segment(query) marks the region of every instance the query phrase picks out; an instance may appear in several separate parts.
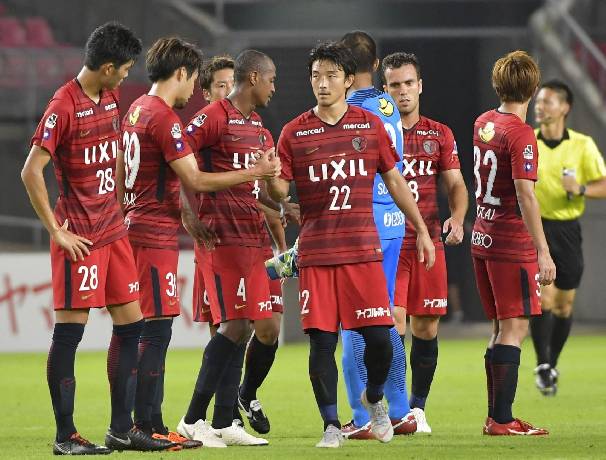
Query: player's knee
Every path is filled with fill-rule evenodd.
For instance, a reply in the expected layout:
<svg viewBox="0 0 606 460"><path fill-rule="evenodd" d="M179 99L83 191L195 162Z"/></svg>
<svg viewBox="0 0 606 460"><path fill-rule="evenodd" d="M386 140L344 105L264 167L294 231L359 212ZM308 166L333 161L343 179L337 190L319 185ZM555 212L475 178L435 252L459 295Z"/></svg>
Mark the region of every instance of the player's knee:
<svg viewBox="0 0 606 460"><path fill-rule="evenodd" d="M251 332L250 323L247 319L238 319L236 320L232 320L221 323L218 332L233 342L238 343L242 343L246 341L250 335Z"/></svg>
<svg viewBox="0 0 606 460"><path fill-rule="evenodd" d="M393 349L390 336L390 327L386 326L370 326L368 327L361 328L357 330L364 338L367 352L374 357L386 362L390 364L393 353Z"/></svg>
<svg viewBox="0 0 606 460"><path fill-rule="evenodd" d="M414 336L421 339L426 340L431 340L437 336L438 331L439 317L437 316L421 316L419 317L411 317L411 329Z"/></svg>
<svg viewBox="0 0 606 460"><path fill-rule="evenodd" d="M528 333L529 325L529 321L524 318L514 318L500 321L499 334L498 343L511 344L511 345L520 346Z"/></svg>
<svg viewBox="0 0 606 460"><path fill-rule="evenodd" d="M406 331L406 308L398 306L394 306L393 313L394 325L399 335L404 335Z"/></svg>
<svg viewBox="0 0 606 460"><path fill-rule="evenodd" d="M313 329L308 331L310 343L310 373L318 371L315 367L325 360L323 358L330 356L334 356L338 340L338 334L330 332L322 331L317 329Z"/></svg>
<svg viewBox="0 0 606 460"><path fill-rule="evenodd" d="M266 320L256 321L254 325L255 333L258 340L265 345L271 345L275 344L279 337L280 327L278 323L273 318Z"/></svg>
<svg viewBox="0 0 606 460"><path fill-rule="evenodd" d="M573 309L573 302L571 301L567 301L557 306L553 309L552 310L553 315L559 318L567 318L571 316Z"/></svg>

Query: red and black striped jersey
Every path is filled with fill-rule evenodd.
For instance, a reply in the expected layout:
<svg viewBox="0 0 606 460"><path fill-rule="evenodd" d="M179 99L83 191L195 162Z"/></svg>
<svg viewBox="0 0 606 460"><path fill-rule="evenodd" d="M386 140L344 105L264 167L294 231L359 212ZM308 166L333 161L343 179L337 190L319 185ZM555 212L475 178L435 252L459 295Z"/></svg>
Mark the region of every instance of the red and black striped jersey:
<svg viewBox="0 0 606 460"><path fill-rule="evenodd" d="M460 169L457 146L452 132L448 126L425 117L421 116L419 121L412 127L404 132L404 142L403 175L410 188L433 241L437 246L441 246L441 226L438 205L438 177L441 172L450 169ZM416 245L416 231L410 222L406 221L404 245L410 248Z"/></svg>
<svg viewBox="0 0 606 460"><path fill-rule="evenodd" d="M375 174L392 170L399 158L381 121L377 116L363 109L350 105L341 120L334 125L329 125L318 118L311 109L294 119L284 127L278 143L278 152L282 162L282 178L289 181L294 179L301 208L302 223L300 236L298 265L302 267L320 265L337 265L382 260L381 248L373 216L372 200Z"/></svg>
<svg viewBox="0 0 606 460"><path fill-rule="evenodd" d="M537 260L536 249L522 217L518 204L514 180L521 179L537 181L538 152L535 135L531 127L514 114L491 110L479 116L474 125L474 169L476 188L476 219L472 235L472 255L480 258L516 262L532 262Z"/></svg>
<svg viewBox="0 0 606 460"><path fill-rule="evenodd" d="M180 180L168 163L192 154L192 150L185 140L179 118L172 108L159 96L143 95L133 102L122 122L122 148L124 152L125 170L125 209L129 240L133 245L163 249L178 249L177 233L181 223L180 212Z"/></svg>
<svg viewBox="0 0 606 460"><path fill-rule="evenodd" d="M228 99L224 99L210 104L195 114L186 129L186 138L197 156L201 169L207 172L221 172L237 170L252 166L252 159L257 150L273 147L273 141L267 136L260 117L256 112L252 112L247 119ZM215 231L220 241L218 245L238 245L254 247L262 247L264 236L262 213L257 205L258 183L248 182L224 190L202 194L199 212L200 221Z"/></svg>
<svg viewBox="0 0 606 460"><path fill-rule="evenodd" d="M94 242L92 249L97 249L127 235L116 196L114 174L120 134L118 95L116 91L102 90L97 104L85 94L77 79L73 79L57 90L49 103L32 139L30 144L39 146L49 152L53 161L54 169L60 192L54 210L55 217L59 225L68 219L70 231Z"/></svg>

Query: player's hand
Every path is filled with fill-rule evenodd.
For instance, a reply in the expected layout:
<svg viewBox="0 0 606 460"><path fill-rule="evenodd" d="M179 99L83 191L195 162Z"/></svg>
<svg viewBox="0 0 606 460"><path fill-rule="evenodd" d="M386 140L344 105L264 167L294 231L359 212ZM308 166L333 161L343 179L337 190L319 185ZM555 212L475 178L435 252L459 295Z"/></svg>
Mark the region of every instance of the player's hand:
<svg viewBox="0 0 606 460"><path fill-rule="evenodd" d="M461 243L464 235L464 231L463 224L457 220L451 217L444 222L443 227L443 233L448 233L448 234L445 240L445 244L450 245L457 245Z"/></svg>
<svg viewBox="0 0 606 460"><path fill-rule="evenodd" d="M539 284L545 286L551 284L555 280L556 274L556 268L549 251L540 251L538 254L539 276L538 280Z"/></svg>
<svg viewBox="0 0 606 460"><path fill-rule="evenodd" d="M253 172L258 179L263 179L267 180L279 176L281 172L281 163L279 158L275 153L275 149L273 147L265 151L259 150L255 156L254 165L252 169Z"/></svg>
<svg viewBox="0 0 606 460"><path fill-rule="evenodd" d="M219 239L216 233L209 227L205 225L195 216L191 213L182 212L182 222L185 229L198 245L204 245L209 250L213 250Z"/></svg>
<svg viewBox="0 0 606 460"><path fill-rule="evenodd" d="M574 195L578 195L580 192L580 185L577 181L574 175L564 175L561 177L562 185L566 192L571 193Z"/></svg>
<svg viewBox="0 0 606 460"><path fill-rule="evenodd" d="M58 228L50 234L51 237L55 243L66 251L73 262L79 260L83 261L85 256L91 255L88 246L93 246L93 242L85 238L68 231L68 220L66 219L61 227Z"/></svg>
<svg viewBox="0 0 606 460"><path fill-rule="evenodd" d="M287 196L281 203L282 210L281 215L282 226L285 228L287 225L287 223L295 223L300 226L300 205L297 203L290 203L291 197Z"/></svg>
<svg viewBox="0 0 606 460"><path fill-rule="evenodd" d="M431 269L435 262L435 248L433 243L430 237L428 232L417 233L416 245L418 261L424 264L427 270Z"/></svg>

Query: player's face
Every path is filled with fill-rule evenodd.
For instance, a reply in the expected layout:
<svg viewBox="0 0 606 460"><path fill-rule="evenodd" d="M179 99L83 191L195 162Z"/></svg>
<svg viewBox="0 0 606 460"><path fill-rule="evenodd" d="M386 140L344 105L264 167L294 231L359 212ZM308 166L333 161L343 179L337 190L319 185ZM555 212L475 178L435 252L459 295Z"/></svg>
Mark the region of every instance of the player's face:
<svg viewBox="0 0 606 460"><path fill-rule="evenodd" d="M212 102L224 99L232 91L234 84L234 70L230 68L226 68L214 72L211 85L210 86L210 91L205 91L205 96L209 102Z"/></svg>
<svg viewBox="0 0 606 460"><path fill-rule="evenodd" d="M189 100L193 94L195 85L198 80L199 71L195 71L188 79L187 75L187 71L183 68L182 72L183 76L182 81L181 79L178 95L175 101L174 107L178 109L184 108Z"/></svg>
<svg viewBox="0 0 606 460"><path fill-rule="evenodd" d="M560 95L554 90L547 88L542 88L537 95L534 108L536 122L540 124L550 124L562 120L568 112L570 108L568 103L564 101Z"/></svg>
<svg viewBox="0 0 606 460"><path fill-rule="evenodd" d="M347 90L353 82L353 76L346 77L344 71L338 65L331 61L325 60L317 60L312 65L310 80L314 94L317 100L318 106L328 107L345 100Z"/></svg>
<svg viewBox="0 0 606 460"><path fill-rule="evenodd" d="M419 96L422 92L422 80L418 78L417 72L415 66L411 64L406 64L398 68L388 68L385 72L385 80L384 91L388 92L395 101L401 114L407 115L417 110L419 103Z"/></svg>
<svg viewBox="0 0 606 460"><path fill-rule="evenodd" d="M257 73L257 80L255 85L256 107L267 107L275 92L276 69L272 62L269 69L264 70Z"/></svg>
<svg viewBox="0 0 606 460"><path fill-rule="evenodd" d="M119 67L115 67L112 63L108 65L106 74L107 76L104 87L111 90L116 89L128 75L130 70L134 64L134 60L131 60Z"/></svg>

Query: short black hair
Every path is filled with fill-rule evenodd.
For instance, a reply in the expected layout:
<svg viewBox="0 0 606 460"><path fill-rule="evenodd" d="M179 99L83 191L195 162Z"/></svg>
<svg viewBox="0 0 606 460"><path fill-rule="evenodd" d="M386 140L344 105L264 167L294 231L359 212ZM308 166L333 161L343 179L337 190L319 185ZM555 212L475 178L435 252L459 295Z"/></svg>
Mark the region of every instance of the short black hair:
<svg viewBox="0 0 606 460"><path fill-rule="evenodd" d="M313 63L317 61L331 61L339 68L343 70L346 77L350 75L355 75L357 67L356 62L349 49L341 43L333 42L324 42L319 44L310 51L308 62L309 75L311 76Z"/></svg>
<svg viewBox="0 0 606 460"><path fill-rule="evenodd" d="M384 84L386 84L385 73L387 69L396 69L401 67L405 65L412 65L415 67L418 79L422 78L421 77L421 70L420 63L417 56L413 53L398 52L387 55L383 60L381 67L381 77Z"/></svg>
<svg viewBox="0 0 606 460"><path fill-rule="evenodd" d="M264 53L260 51L252 49L248 49L241 52L236 58L234 65L234 80L236 84L245 82L248 78L251 72L264 72L270 69L267 64L271 63L273 65L272 59Z"/></svg>
<svg viewBox="0 0 606 460"><path fill-rule="evenodd" d="M111 63L116 67L120 67L131 60L135 60L141 52L142 48L141 40L136 37L130 29L117 22L108 22L98 27L92 32L87 41L85 47L85 57L84 64L89 70L96 71L105 63Z"/></svg>
<svg viewBox="0 0 606 460"><path fill-rule="evenodd" d="M204 63L200 75L200 85L202 89L210 90L214 75L215 72L225 69L234 69L235 65L234 60L230 55L219 55L218 56L214 56Z"/></svg>
<svg viewBox="0 0 606 460"><path fill-rule="evenodd" d="M377 46L375 41L368 33L361 31L354 31L346 34L342 37L340 42L349 49L356 63L356 70L359 72L368 72L372 73L374 70L374 64L377 58Z"/></svg>
<svg viewBox="0 0 606 460"><path fill-rule="evenodd" d="M552 79L540 85L539 89L545 88L550 89L558 93L569 105L572 109L573 101L574 97L572 92L568 85L560 80L556 79Z"/></svg>
<svg viewBox="0 0 606 460"><path fill-rule="evenodd" d="M148 74L148 78L153 82L169 79L178 68L185 67L189 79L196 71L200 72L203 60L202 53L198 47L177 37L165 37L157 40L149 50L146 57L146 66Z"/></svg>

